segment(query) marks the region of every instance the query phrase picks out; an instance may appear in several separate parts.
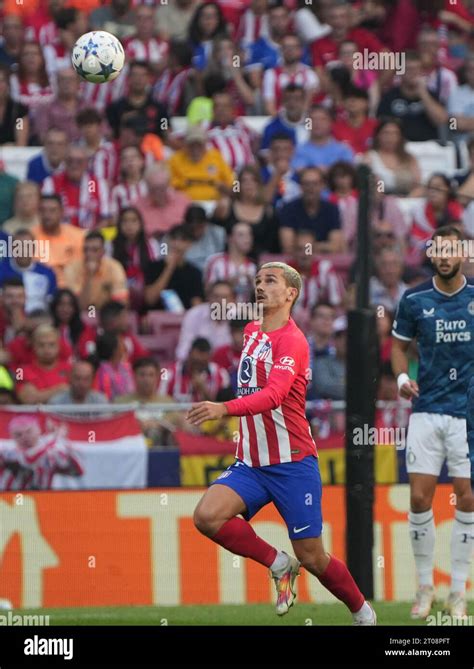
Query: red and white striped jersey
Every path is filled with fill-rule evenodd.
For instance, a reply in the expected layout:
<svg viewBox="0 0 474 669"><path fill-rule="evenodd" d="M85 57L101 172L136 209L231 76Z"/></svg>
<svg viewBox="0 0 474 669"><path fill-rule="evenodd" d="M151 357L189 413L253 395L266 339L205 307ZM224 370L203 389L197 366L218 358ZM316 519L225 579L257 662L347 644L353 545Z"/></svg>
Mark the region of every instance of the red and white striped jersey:
<svg viewBox="0 0 474 669"><path fill-rule="evenodd" d="M98 178L103 179L109 183L112 183L115 177L117 168L116 163L117 156L115 147L112 143L105 140L102 140L100 147L94 154L90 156L88 166L89 172L94 176Z"/></svg>
<svg viewBox="0 0 474 669"><path fill-rule="evenodd" d="M62 438L55 435L45 435L40 437L36 445L28 449L17 448L0 451L0 463L2 457L8 462L18 465L18 471L12 471L9 467L0 468L0 490L21 490L30 489L45 490L51 488L52 480L56 473L66 473L67 470L72 469L81 474L83 470L77 458L69 446Z"/></svg>
<svg viewBox="0 0 474 669"><path fill-rule="evenodd" d="M257 268L255 263L246 258L241 264L235 263L230 257L228 253L218 253L209 257L204 268L204 282L208 285L213 283L218 280L224 280L234 282L237 286L239 299L249 299L253 288L253 284Z"/></svg>
<svg viewBox="0 0 474 669"><path fill-rule="evenodd" d="M189 77L192 72L192 68L185 68L177 72L173 72L167 67L155 83L153 91L153 99L162 104L167 105L168 112L171 116L179 114L186 83Z"/></svg>
<svg viewBox="0 0 474 669"><path fill-rule="evenodd" d="M55 79L56 75L59 70L65 69L71 67L71 51L65 48L63 44L59 42L56 42L52 44L46 44L43 48L46 69L50 80Z"/></svg>
<svg viewBox="0 0 474 669"><path fill-rule="evenodd" d="M331 261L327 259L315 260L311 268L311 272L309 277L302 275L302 289L297 304L306 309L311 310L315 304L321 301L327 302L334 306L338 306L342 303L344 291L343 283L341 278L337 273Z"/></svg>
<svg viewBox="0 0 474 669"><path fill-rule="evenodd" d="M117 216L121 209L131 206L135 203L138 198L145 197L148 192L147 186L145 180L141 179L137 184L129 184L125 182L119 183L112 188L111 197L111 216Z"/></svg>
<svg viewBox="0 0 474 669"><path fill-rule="evenodd" d="M36 83L24 82L20 82L17 75L13 74L10 78L10 82L11 96L13 100L22 104L31 109L39 105L48 103L52 101L54 97L54 93L52 87L48 85L44 87Z"/></svg>
<svg viewBox="0 0 474 669"><path fill-rule="evenodd" d="M30 24L25 29L25 41L29 42L31 41L38 42L42 47L48 44L53 44L59 40L59 31L54 21L50 21L41 25L38 24L34 25Z"/></svg>
<svg viewBox="0 0 474 669"><path fill-rule="evenodd" d="M92 107L96 109L100 112L103 112L106 106L125 95L127 87L127 73L128 69L126 64L122 71L117 78L103 85L99 85L91 82L81 81L80 95L86 107Z"/></svg>
<svg viewBox="0 0 474 669"><path fill-rule="evenodd" d="M171 367L167 368L159 387L159 394L166 394L172 397L177 401L188 402L192 401L194 402L201 401L205 399L198 390L194 388L191 376L186 370L185 361L177 361ZM230 386L230 378L228 372L214 362L209 362L207 372L203 372L206 388L210 394L211 398L215 398L219 390Z"/></svg>
<svg viewBox="0 0 474 669"><path fill-rule="evenodd" d="M243 14L238 25L236 36L236 42L241 44L243 46L248 46L260 38L270 38L268 15L257 16L251 9L247 9Z"/></svg>
<svg viewBox="0 0 474 669"><path fill-rule="evenodd" d="M241 416L239 440L235 456L250 466L264 466L300 460L309 455L317 455L316 447L305 412L307 383L309 378L309 345L303 333L291 317L286 325L276 330L268 332L261 331L259 322L255 321L246 326L244 332L244 345L238 371L238 398L225 402L229 415Z"/></svg>
<svg viewBox="0 0 474 669"><path fill-rule="evenodd" d="M153 65L161 64L167 58L169 47L168 41L155 37L154 37L145 42L133 36L132 36L124 40L123 44L126 56L130 61L135 60L144 60Z"/></svg>
<svg viewBox="0 0 474 669"><path fill-rule="evenodd" d="M42 194L58 194L62 200L64 211L64 222L85 229L95 228L102 218L109 218L110 214L109 191L107 182L88 173L84 174L80 183L71 182L66 173L62 172L45 178L42 188Z"/></svg>
<svg viewBox="0 0 474 669"><path fill-rule="evenodd" d="M243 122L238 119L233 123L226 126L215 125L210 128L208 132L208 139L211 145L219 151L227 164L230 165L233 171L238 171L246 165L254 163L255 158L253 153L251 144L252 136L250 131Z"/></svg>
<svg viewBox="0 0 474 669"><path fill-rule="evenodd" d="M295 84L303 87L307 91L312 90L316 91L319 87L319 78L315 71L309 66L303 63L299 63L295 72L289 73L284 65L269 69L264 74L262 86L264 100L275 102L278 109L282 102L282 94L285 88L290 84Z"/></svg>

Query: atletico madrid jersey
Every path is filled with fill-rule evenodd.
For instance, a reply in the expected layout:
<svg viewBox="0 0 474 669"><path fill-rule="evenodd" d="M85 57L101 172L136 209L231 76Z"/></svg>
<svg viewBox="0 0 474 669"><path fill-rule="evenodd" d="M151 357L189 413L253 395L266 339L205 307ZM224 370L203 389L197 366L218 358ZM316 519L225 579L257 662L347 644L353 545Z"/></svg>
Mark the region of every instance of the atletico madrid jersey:
<svg viewBox="0 0 474 669"><path fill-rule="evenodd" d="M244 345L238 371L238 387L236 399L225 402L229 415L240 416L240 432L236 457L250 466L264 466L301 460L309 455L317 455L316 448L305 413L306 391L309 375L309 346L303 333L291 317L286 325L274 331L263 332L258 322L249 323L244 329Z"/></svg>

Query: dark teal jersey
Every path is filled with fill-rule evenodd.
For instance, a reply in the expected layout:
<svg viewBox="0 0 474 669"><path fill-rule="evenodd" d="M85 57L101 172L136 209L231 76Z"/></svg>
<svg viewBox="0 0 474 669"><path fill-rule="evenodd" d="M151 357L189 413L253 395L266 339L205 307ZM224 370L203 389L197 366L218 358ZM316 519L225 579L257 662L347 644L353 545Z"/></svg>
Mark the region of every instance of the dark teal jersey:
<svg viewBox="0 0 474 669"><path fill-rule="evenodd" d="M412 400L412 411L417 412L424 412L466 417L468 384L474 372L474 279L466 279L463 287L453 294L445 293L434 286L434 278L405 292L400 301L393 326L392 335L406 342L416 338L418 347L419 361L418 383L420 391L419 397Z"/></svg>

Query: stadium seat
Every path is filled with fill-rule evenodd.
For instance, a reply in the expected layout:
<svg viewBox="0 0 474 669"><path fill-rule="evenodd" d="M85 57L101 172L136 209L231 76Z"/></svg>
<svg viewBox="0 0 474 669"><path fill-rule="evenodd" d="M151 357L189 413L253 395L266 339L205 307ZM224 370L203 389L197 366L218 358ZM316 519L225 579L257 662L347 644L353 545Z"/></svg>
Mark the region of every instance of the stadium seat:
<svg viewBox="0 0 474 669"><path fill-rule="evenodd" d="M422 178L422 182L426 183L427 179L435 172L441 172L449 176L453 176L457 169L457 161L456 148L453 142L449 142L446 146L441 146L437 141L426 141L424 142L406 142L406 150L418 160L420 167Z"/></svg>
<svg viewBox="0 0 474 669"><path fill-rule="evenodd" d="M183 315L157 310L148 312L147 317L152 330L152 335L147 335L154 339L152 350L158 352L167 359L173 359L175 351L178 341L182 323Z"/></svg>

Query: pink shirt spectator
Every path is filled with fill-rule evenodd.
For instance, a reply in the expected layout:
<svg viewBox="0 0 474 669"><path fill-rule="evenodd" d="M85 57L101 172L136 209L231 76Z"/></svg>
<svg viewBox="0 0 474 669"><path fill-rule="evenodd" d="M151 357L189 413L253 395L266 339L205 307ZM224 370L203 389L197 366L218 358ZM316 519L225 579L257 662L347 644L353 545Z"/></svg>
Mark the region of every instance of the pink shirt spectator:
<svg viewBox="0 0 474 669"><path fill-rule="evenodd" d="M176 351L176 358L183 361L187 356L191 347L193 340L198 337L203 337L208 340L213 350L223 346L232 344L232 339L228 320L218 321L211 318L211 308L209 303L203 303L188 310L183 318L180 335Z"/></svg>
<svg viewBox="0 0 474 669"><path fill-rule="evenodd" d="M148 235L156 235L164 234L183 221L185 212L191 201L187 196L180 192L170 188L168 192L167 202L162 206L157 206L152 202L148 196L140 197L135 201L135 205L143 216L145 232Z"/></svg>
<svg viewBox="0 0 474 669"><path fill-rule="evenodd" d="M102 361L97 372L95 385L96 389L105 394L109 400L113 400L116 396L132 393L136 390L131 366L129 362L121 362L117 367L113 366L110 362Z"/></svg>

